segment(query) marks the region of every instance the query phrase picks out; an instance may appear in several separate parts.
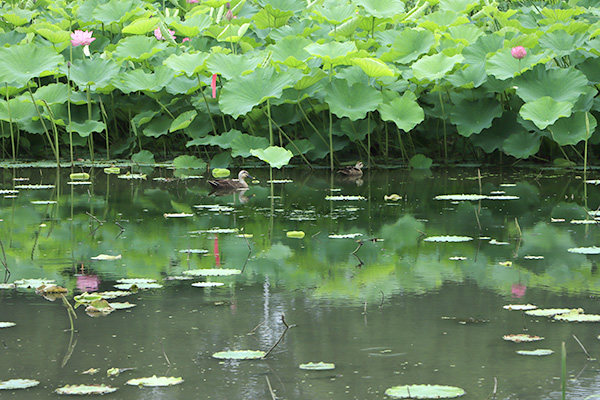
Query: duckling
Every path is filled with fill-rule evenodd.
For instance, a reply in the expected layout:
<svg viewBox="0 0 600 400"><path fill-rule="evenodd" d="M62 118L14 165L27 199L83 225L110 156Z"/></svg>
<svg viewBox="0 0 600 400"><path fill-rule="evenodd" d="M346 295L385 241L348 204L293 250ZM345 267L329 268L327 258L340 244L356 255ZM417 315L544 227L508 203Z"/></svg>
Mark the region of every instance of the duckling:
<svg viewBox="0 0 600 400"><path fill-rule="evenodd" d="M358 161L355 166L350 166L344 167L338 170L337 172L345 176L350 177L361 177L363 174L362 167L363 169L364 165L361 161Z"/></svg>
<svg viewBox="0 0 600 400"><path fill-rule="evenodd" d="M232 178L224 179L220 179L206 181L215 189L224 190L248 189L248 185L243 178L248 178L255 179L245 170L241 170L238 175L238 179L230 179Z"/></svg>

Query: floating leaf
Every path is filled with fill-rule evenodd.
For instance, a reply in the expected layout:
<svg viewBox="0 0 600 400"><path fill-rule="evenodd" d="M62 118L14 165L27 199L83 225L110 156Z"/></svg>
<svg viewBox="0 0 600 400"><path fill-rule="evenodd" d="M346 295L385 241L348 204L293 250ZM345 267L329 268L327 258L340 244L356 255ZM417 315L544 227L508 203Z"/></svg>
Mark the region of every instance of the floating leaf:
<svg viewBox="0 0 600 400"><path fill-rule="evenodd" d="M106 167L108 168L104 168L104 170L103 170L105 174L120 174L120 168L118 167Z"/></svg>
<svg viewBox="0 0 600 400"><path fill-rule="evenodd" d="M548 309L538 309L528 310L525 312L527 315L539 317L537 316L553 317L559 314L562 314L574 312L579 312L583 313L583 309L578 309L558 308L552 308Z"/></svg>
<svg viewBox="0 0 600 400"><path fill-rule="evenodd" d="M165 218L176 218L193 217L194 215L195 214L187 213L164 213L163 216Z"/></svg>
<svg viewBox="0 0 600 400"><path fill-rule="evenodd" d="M508 334L510 335L505 335L504 334L503 339L507 341L511 341L516 343L527 342L539 341L544 339L544 337L534 336L527 334Z"/></svg>
<svg viewBox="0 0 600 400"><path fill-rule="evenodd" d="M363 196L358 195L356 196L351 196L347 195L347 196L342 195L334 196L330 195L325 197L325 200L336 201L349 201L362 200L366 200L367 199Z"/></svg>
<svg viewBox="0 0 600 400"><path fill-rule="evenodd" d="M180 376L179 378L173 377L158 377L155 375L151 377L131 379L126 382L126 384L136 386L160 387L165 386L171 386L179 384L184 381Z"/></svg>
<svg viewBox="0 0 600 400"><path fill-rule="evenodd" d="M99 254L101 255L91 257L92 260L106 260L110 261L114 260L118 260L122 258L122 256L120 255L112 256L114 255Z"/></svg>
<svg viewBox="0 0 600 400"><path fill-rule="evenodd" d="M218 359L234 359L238 360L251 359L259 359L264 358L265 352L261 351L251 350L236 350L234 351L224 351L215 353L211 356Z"/></svg>
<svg viewBox="0 0 600 400"><path fill-rule="evenodd" d="M67 385L62 387L55 390L56 394L67 395L79 395L102 394L106 394L111 393L116 391L117 389L110 386L102 385Z"/></svg>
<svg viewBox="0 0 600 400"><path fill-rule="evenodd" d="M424 241L431 242L464 242L473 240L473 238L472 237L462 236L452 236L448 235L446 236L431 236L424 239Z"/></svg>
<svg viewBox="0 0 600 400"><path fill-rule="evenodd" d="M349 234L332 234L328 236L329 238L340 239L351 239L364 235L361 233L353 233Z"/></svg>
<svg viewBox="0 0 600 400"><path fill-rule="evenodd" d="M163 285L156 283L126 283L124 284L117 284L113 286L117 289L124 290L130 290L134 288L141 289L154 289L161 288L164 286Z"/></svg>
<svg viewBox="0 0 600 400"><path fill-rule="evenodd" d="M559 321L574 322L600 322L600 315L592 314L584 314L577 311L579 310L575 310L565 314L559 314L554 316L554 319Z"/></svg>
<svg viewBox="0 0 600 400"><path fill-rule="evenodd" d="M43 285L54 283L54 280L42 279L21 279L13 282L18 288L37 288Z"/></svg>
<svg viewBox="0 0 600 400"><path fill-rule="evenodd" d="M591 247L586 247L570 248L566 250L571 253L584 254L588 254L592 255L593 254L600 254L600 247L593 246Z"/></svg>
<svg viewBox="0 0 600 400"><path fill-rule="evenodd" d="M241 270L235 269L195 269L193 270L189 270L183 271L183 275L202 276L225 276L241 274Z"/></svg>
<svg viewBox="0 0 600 400"><path fill-rule="evenodd" d="M537 349L535 350L522 350L516 351L516 353L521 355L536 356L545 356L550 355L554 353L554 351L549 349Z"/></svg>
<svg viewBox="0 0 600 400"><path fill-rule="evenodd" d="M28 379L12 379L5 381L0 381L0 390L8 390L23 389L32 387L37 386L40 382L36 380Z"/></svg>
<svg viewBox="0 0 600 400"><path fill-rule="evenodd" d="M0 328L5 328L12 327L16 325L16 323L12 322L0 322Z"/></svg>
<svg viewBox="0 0 600 400"><path fill-rule="evenodd" d="M290 159L293 157L293 153L290 151L281 147L275 146L271 146L264 149L253 149L249 152L254 156L268 163L271 167L280 169L282 167L289 164Z"/></svg>
<svg viewBox="0 0 600 400"><path fill-rule="evenodd" d="M215 287L222 286L225 284L221 282L197 282L195 283L190 284L195 287Z"/></svg>
<svg viewBox="0 0 600 400"><path fill-rule="evenodd" d="M156 282L157 280L156 279L148 278L124 278L117 280L117 283L136 284Z"/></svg>
<svg viewBox="0 0 600 400"><path fill-rule="evenodd" d="M218 178L225 178L229 176L230 174L230 170L225 168L214 168L211 173L212 173L213 177Z"/></svg>
<svg viewBox="0 0 600 400"><path fill-rule="evenodd" d="M131 291L104 291L106 292L103 292L95 293L100 296L104 299L113 299L118 297L127 296L133 294Z"/></svg>
<svg viewBox="0 0 600 400"><path fill-rule="evenodd" d="M115 310L126 309L132 308L136 306L136 304L134 304L127 302L111 302L110 301L109 306Z"/></svg>
<svg viewBox="0 0 600 400"><path fill-rule="evenodd" d="M100 300L104 297L103 296L97 293L88 293L86 292L81 294L73 297L76 302L83 303L90 303L94 301Z"/></svg>
<svg viewBox="0 0 600 400"><path fill-rule="evenodd" d="M404 385L402 386L397 386L386 389L385 394L393 398L402 399L436 399L453 398L462 396L466 393L463 389L456 387L441 385Z"/></svg>
<svg viewBox="0 0 600 400"><path fill-rule="evenodd" d="M287 233L286 231L286 236L290 238L294 238L301 239L305 237L305 232L301 231L288 231Z"/></svg>
<svg viewBox="0 0 600 400"><path fill-rule="evenodd" d="M335 369L335 364L333 363L320 362L316 363L311 362L307 363L298 365L300 369L307 370L330 370Z"/></svg>
<svg viewBox="0 0 600 400"><path fill-rule="evenodd" d="M532 304L511 304L503 306L503 308L509 310L524 311L533 310L537 309L537 306Z"/></svg>

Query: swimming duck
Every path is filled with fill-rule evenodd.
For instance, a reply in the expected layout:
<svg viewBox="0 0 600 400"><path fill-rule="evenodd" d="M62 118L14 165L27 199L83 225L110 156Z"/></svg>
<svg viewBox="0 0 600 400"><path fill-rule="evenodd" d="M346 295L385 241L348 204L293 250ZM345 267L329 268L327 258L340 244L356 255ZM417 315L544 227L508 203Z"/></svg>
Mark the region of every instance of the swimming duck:
<svg viewBox="0 0 600 400"><path fill-rule="evenodd" d="M355 166L350 166L344 167L338 170L337 172L343 175L350 177L359 177L363 175L363 173L362 169L365 165L360 161L358 161Z"/></svg>
<svg viewBox="0 0 600 400"><path fill-rule="evenodd" d="M245 182L244 178L248 178L255 179L245 170L241 170L238 175L238 179L233 179L229 178L227 179L223 179L209 180L208 183L215 189L224 190L247 189L249 185Z"/></svg>

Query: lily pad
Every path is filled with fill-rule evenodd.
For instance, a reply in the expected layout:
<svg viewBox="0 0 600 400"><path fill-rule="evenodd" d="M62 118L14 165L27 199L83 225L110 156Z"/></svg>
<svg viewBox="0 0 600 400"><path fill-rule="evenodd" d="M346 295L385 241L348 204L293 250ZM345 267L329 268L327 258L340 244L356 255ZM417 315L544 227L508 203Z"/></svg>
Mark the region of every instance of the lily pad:
<svg viewBox="0 0 600 400"><path fill-rule="evenodd" d="M594 247L586 247L570 248L566 250L571 253L584 254L600 254L600 247L592 246Z"/></svg>
<svg viewBox="0 0 600 400"><path fill-rule="evenodd" d="M127 302L121 303L123 302L111 302L110 301L109 306L115 310L123 309L127 309L132 308L136 306L136 304L134 304Z"/></svg>
<svg viewBox="0 0 600 400"><path fill-rule="evenodd" d="M402 399L435 399L454 398L462 396L466 393L463 389L456 387L441 385L404 385L402 386L397 386L386 389L385 394L393 398Z"/></svg>
<svg viewBox="0 0 600 400"><path fill-rule="evenodd" d="M37 386L40 382L36 380L28 379L12 379L5 381L0 381L0 390L6 390L23 389L32 387Z"/></svg>
<svg viewBox="0 0 600 400"><path fill-rule="evenodd" d="M538 307L534 305L530 304L511 304L503 306L503 308L509 310L524 311L537 309Z"/></svg>
<svg viewBox="0 0 600 400"><path fill-rule="evenodd" d="M12 322L0 322L0 328L5 328L12 327L16 325L16 323Z"/></svg>
<svg viewBox="0 0 600 400"><path fill-rule="evenodd" d="M179 384L185 381L181 377L175 378L177 377L158 377L155 375L151 377L131 379L126 382L126 384L136 386L160 387L167 386L171 386Z"/></svg>
<svg viewBox="0 0 600 400"><path fill-rule="evenodd" d="M105 260L107 261L118 260L122 258L122 256L120 255L112 256L114 255L99 254L101 255L91 257L92 260Z"/></svg>
<svg viewBox="0 0 600 400"><path fill-rule="evenodd" d="M240 274L242 270L234 269L196 269L194 270L189 270L183 271L183 275L204 276L224 276Z"/></svg>
<svg viewBox="0 0 600 400"><path fill-rule="evenodd" d="M66 385L66 386L56 389L55 392L62 395L80 395L101 394L105 394L112 393L118 389L110 386L104 385Z"/></svg>
<svg viewBox="0 0 600 400"><path fill-rule="evenodd" d="M104 297L97 293L89 293L85 292L80 295L74 296L74 300L79 303L90 303L94 301L100 300Z"/></svg>
<svg viewBox="0 0 600 400"><path fill-rule="evenodd" d="M163 216L165 218L179 218L192 217L195 215L191 213L164 213Z"/></svg>
<svg viewBox="0 0 600 400"><path fill-rule="evenodd" d="M259 359L264 357L265 353L266 352L254 350L236 350L234 351L224 351L215 353L211 356L218 359L234 359L238 360L251 359Z"/></svg>
<svg viewBox="0 0 600 400"><path fill-rule="evenodd" d="M104 291L106 292L102 292L96 293L99 295L104 299L113 299L119 297L127 296L133 294L131 291Z"/></svg>
<svg viewBox="0 0 600 400"><path fill-rule="evenodd" d="M539 341L544 339L544 337L535 336L527 334L508 334L510 335L505 335L504 334L503 339L507 341L511 341L517 343L528 342Z"/></svg>
<svg viewBox="0 0 600 400"><path fill-rule="evenodd" d="M362 196L358 195L359 196L353 196L349 195L345 196L344 195L332 196L325 196L325 200L336 201L347 201L362 200L366 200L366 198Z"/></svg>
<svg viewBox="0 0 600 400"><path fill-rule="evenodd" d="M156 279L148 278L123 278L118 280L117 279L117 283L131 284L150 283L158 281Z"/></svg>
<svg viewBox="0 0 600 400"><path fill-rule="evenodd" d="M208 250L204 249L182 249L184 250L179 250L180 253L186 253L201 254L205 254L209 252Z"/></svg>
<svg viewBox="0 0 600 400"><path fill-rule="evenodd" d="M473 238L472 237L462 236L452 236L448 235L446 236L431 236L424 239L424 241L431 242L464 242L473 240Z"/></svg>
<svg viewBox="0 0 600 400"><path fill-rule="evenodd" d="M13 282L18 288L37 288L43 285L51 284L55 281L53 280L41 279L21 279Z"/></svg>
<svg viewBox="0 0 600 400"><path fill-rule="evenodd" d="M192 283L192 286L197 287L213 287L222 286L225 284L221 282L195 282L197 283Z"/></svg>
<svg viewBox="0 0 600 400"><path fill-rule="evenodd" d="M301 231L288 231L287 233L286 231L286 236L290 238L294 238L301 239L305 237L305 232Z"/></svg>
<svg viewBox="0 0 600 400"><path fill-rule="evenodd" d="M307 370L331 370L335 368L335 364L333 363L320 362L316 363L311 362L307 363L298 365L300 369Z"/></svg>
<svg viewBox="0 0 600 400"><path fill-rule="evenodd" d="M554 317L554 319L559 321L574 322L600 322L600 315L594 314L585 314L577 312L570 312L565 314L559 314Z"/></svg>
<svg viewBox="0 0 600 400"><path fill-rule="evenodd" d="M520 350L515 353L522 355L537 356L545 356L550 355L554 353L554 351L549 349L537 349L535 350Z"/></svg>
<svg viewBox="0 0 600 400"><path fill-rule="evenodd" d="M157 283L153 283L149 282L151 283L130 283L118 284L114 285L115 288L121 290L130 290L135 287L135 288L140 289L156 289L161 288L164 286L162 285Z"/></svg>
<svg viewBox="0 0 600 400"><path fill-rule="evenodd" d="M485 199L488 200L516 200L520 198L518 196L502 195L491 195L469 194L450 194L448 195L439 195L434 198L437 200L443 200L466 201L476 201Z"/></svg>
<svg viewBox="0 0 600 400"><path fill-rule="evenodd" d="M548 309L537 309L529 310L525 312L527 315L539 317L553 317L559 314L564 314L577 311L576 309L558 308L552 308ZM583 313L583 309L578 309L582 311Z"/></svg>
<svg viewBox="0 0 600 400"><path fill-rule="evenodd" d="M361 233L352 233L348 234L332 234L328 236L329 238L338 239L352 239L364 235Z"/></svg>

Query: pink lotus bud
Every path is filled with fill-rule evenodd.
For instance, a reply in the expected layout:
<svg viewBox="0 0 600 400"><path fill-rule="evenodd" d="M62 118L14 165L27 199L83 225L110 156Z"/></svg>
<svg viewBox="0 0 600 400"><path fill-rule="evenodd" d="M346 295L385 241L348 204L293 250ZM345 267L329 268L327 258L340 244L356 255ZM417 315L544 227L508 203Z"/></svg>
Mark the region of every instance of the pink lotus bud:
<svg viewBox="0 0 600 400"><path fill-rule="evenodd" d="M211 84L212 94L212 98L216 98L216 86L217 74L213 74L212 77Z"/></svg>
<svg viewBox="0 0 600 400"><path fill-rule="evenodd" d="M526 49L522 46L516 46L511 49L511 55L516 59L520 59L524 58L527 54L527 53Z"/></svg>
<svg viewBox="0 0 600 400"><path fill-rule="evenodd" d="M231 10L230 8L226 13L225 18L229 21L234 18L233 14Z"/></svg>

